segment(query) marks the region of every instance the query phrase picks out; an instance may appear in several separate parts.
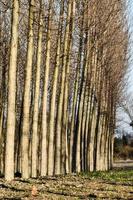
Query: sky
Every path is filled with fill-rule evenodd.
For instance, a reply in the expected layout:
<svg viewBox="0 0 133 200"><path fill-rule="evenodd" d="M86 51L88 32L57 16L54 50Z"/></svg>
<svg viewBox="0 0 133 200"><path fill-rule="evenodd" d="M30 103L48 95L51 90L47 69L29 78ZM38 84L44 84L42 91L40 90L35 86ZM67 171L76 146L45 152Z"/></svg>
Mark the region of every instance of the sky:
<svg viewBox="0 0 133 200"><path fill-rule="evenodd" d="M133 0L127 0L127 15L129 30L130 39L129 42L129 58L130 56L128 70L126 76L127 77L126 80L125 94L126 98L128 96L133 99ZM127 114L125 114L125 112L120 109L118 109L117 116L118 120L119 118L121 122L118 122L117 124L120 128L120 129L132 134L133 134L133 128L129 125L131 121ZM133 114L133 111L132 112Z"/></svg>
<svg viewBox="0 0 133 200"><path fill-rule="evenodd" d="M128 91L126 92L132 92L133 90L133 0L127 0L128 4L127 2L127 17L128 21L129 33L130 37L129 42L129 57L130 55L129 64L129 70L127 75L128 77L128 82L127 89Z"/></svg>

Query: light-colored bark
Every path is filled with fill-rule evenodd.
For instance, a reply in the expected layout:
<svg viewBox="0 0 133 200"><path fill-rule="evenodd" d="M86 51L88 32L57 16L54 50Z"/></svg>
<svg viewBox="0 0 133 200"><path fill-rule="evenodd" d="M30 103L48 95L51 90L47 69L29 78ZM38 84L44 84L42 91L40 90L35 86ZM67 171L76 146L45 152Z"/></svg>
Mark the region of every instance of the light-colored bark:
<svg viewBox="0 0 133 200"><path fill-rule="evenodd" d="M104 164L104 154L105 142L104 144L105 139L105 135L106 127L105 129L106 125L106 119L104 115L102 130L102 132L100 144L100 156L99 165L100 171L104 170L105 165Z"/></svg>
<svg viewBox="0 0 133 200"><path fill-rule="evenodd" d="M113 168L113 164L114 160L113 157L114 159L114 134L112 134L111 143L111 167L110 165L111 169Z"/></svg>
<svg viewBox="0 0 133 200"><path fill-rule="evenodd" d="M91 173L93 170L94 172L94 144L95 132L96 124L97 114L97 110L96 105L94 105L94 109L92 115L92 121L90 133L90 137L89 150L89 163L90 161L89 165Z"/></svg>
<svg viewBox="0 0 133 200"><path fill-rule="evenodd" d="M97 82L98 88L97 87L98 93L98 100L99 98L98 104L99 110L98 108L97 119L96 129L95 138L95 170L99 171L100 169L99 160L100 162L100 145L102 144L100 144L102 132L102 126L105 113L104 106L103 107L104 103L104 100L102 96L102 88L101 90L102 84L101 79L102 75L99 71L100 81L100 83ZM102 102L101 100L102 98Z"/></svg>
<svg viewBox="0 0 133 200"><path fill-rule="evenodd" d="M1 147L2 133L3 119L3 110L2 108L0 115L0 155L1 153L1 148L3 147Z"/></svg>
<svg viewBox="0 0 133 200"><path fill-rule="evenodd" d="M54 73L53 87L52 92L51 102L50 123L50 134L53 134L54 137L55 123L55 108L56 98L57 86L58 78L60 63L60 37L58 40L57 56L57 60ZM60 153L61 137L60 139L59 135L56 135L55 156L55 166L54 173L56 174L60 174Z"/></svg>
<svg viewBox="0 0 133 200"><path fill-rule="evenodd" d="M48 148L48 154L47 151L47 133L48 129L47 118L47 106L48 88L49 75L50 65L50 57L51 39L51 20L52 10L53 0L50 0L49 2L48 23L47 41L46 54L45 72L44 88L43 95L43 101L42 124L42 141L41 163L41 176L45 176L47 173L48 170L48 175L53 175L54 158L53 139L53 135L49 135ZM48 169L47 171L47 167L48 165Z"/></svg>
<svg viewBox="0 0 133 200"><path fill-rule="evenodd" d="M57 137L62 137L61 131L62 129L62 116L63 100L65 84L65 76L67 63L67 59L69 54L69 45L70 29L70 22L71 10L72 2L69 0L68 7L67 20L66 25L67 23L66 27L66 31L64 41L65 41L64 44L64 50L63 54L64 53L62 74L61 82L61 86L59 98L58 111L57 118L57 122L56 133ZM64 157L65 152L66 148L63 146L66 146L66 140L64 141L62 141L62 147L63 145L62 153L60 152L58 152L63 160L61 161L64 162L65 162ZM62 163L62 166L61 173L64 173L64 164L66 163Z"/></svg>
<svg viewBox="0 0 133 200"><path fill-rule="evenodd" d="M60 16L58 28L58 34L57 47L56 64L54 71L53 85L52 88L50 112L50 134L53 134L54 137L55 127L55 119L56 115L55 111L56 103L57 85L59 76L59 70L61 62L60 56L61 52L61 47L62 29L62 25L64 17L64 2L61 2L60 9ZM54 174L58 175L59 173L60 175L61 156L60 158L61 144L61 139L60 135L55 133L55 159Z"/></svg>
<svg viewBox="0 0 133 200"><path fill-rule="evenodd" d="M69 54L67 59L68 59L66 67L66 70L65 85L64 99L63 106L64 104L63 109L64 116L63 114L62 136L62 147L63 145L62 151L62 170L63 170L67 173L68 173L70 168L69 167L68 150L68 120L69 116L68 109L69 91L69 82L70 66L70 54L72 47L72 35L74 27L75 11L75 1L76 0L72 1L71 10L70 22L68 23L71 23L70 31L69 42L69 50L68 54ZM64 167L64 165L66 169L63 169Z"/></svg>
<svg viewBox="0 0 133 200"><path fill-rule="evenodd" d="M89 165L90 167L89 158L89 144L90 140L89 142L90 138L90 119L91 115L90 117L91 113L91 100L92 96L89 91L88 101L87 110L86 124L85 133L86 142L85 140L85 159L84 157L85 161L85 171L89 171ZM90 89L89 90L90 92Z"/></svg>
<svg viewBox="0 0 133 200"><path fill-rule="evenodd" d="M14 177L14 149L15 131L15 124L16 116L15 111L16 93L16 77L17 63L17 59L18 41L18 31L19 13L19 0L14 0L13 3L12 17L11 38L10 56L9 71L8 92L8 104L7 123L6 144L5 163L5 179L9 181L13 179Z"/></svg>
<svg viewBox="0 0 133 200"><path fill-rule="evenodd" d="M3 126L3 122L4 114L3 109L2 109L0 117L0 170L2 174L2 167L3 163L2 156L3 142L3 130L2 132Z"/></svg>
<svg viewBox="0 0 133 200"><path fill-rule="evenodd" d="M37 61L36 74L35 91L34 103L33 120L32 137L32 173L32 177L37 177L37 169L38 159L37 155L38 147L38 125L39 109L40 91L40 85L41 67L42 49L42 15L41 6L40 6L39 23L38 38L37 55Z"/></svg>
<svg viewBox="0 0 133 200"><path fill-rule="evenodd" d="M101 154L100 153L100 145L102 145L101 142L102 130L103 116L101 116L99 120L98 131L97 129L98 132L97 137L97 141L96 146L97 146L96 150L95 154L96 152L96 171L100 171L101 170L100 161Z"/></svg>
<svg viewBox="0 0 133 200"><path fill-rule="evenodd" d="M104 144L105 144L104 151L104 169L102 170L107 171L108 169L108 154L109 148L108 150L109 146L109 139L108 141L109 136L109 132L108 131L110 130L107 130L105 139Z"/></svg>
<svg viewBox="0 0 133 200"><path fill-rule="evenodd" d="M22 177L25 178L29 178L30 175L29 170L29 155L28 157L29 151L29 142L30 124L30 118L29 120L30 114L30 97L31 79L32 73L33 55L34 50L33 37L33 31L34 13L35 0L30 0L29 11L29 25L28 40L27 53L26 66L25 70L26 72L25 77L24 96L23 111L23 115L22 134Z"/></svg>

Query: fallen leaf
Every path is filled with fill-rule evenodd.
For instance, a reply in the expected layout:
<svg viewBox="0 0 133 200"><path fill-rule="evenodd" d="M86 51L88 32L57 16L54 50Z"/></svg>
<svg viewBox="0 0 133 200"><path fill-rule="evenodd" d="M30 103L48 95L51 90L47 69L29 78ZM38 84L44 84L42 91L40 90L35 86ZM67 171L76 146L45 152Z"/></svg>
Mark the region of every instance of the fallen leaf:
<svg viewBox="0 0 133 200"><path fill-rule="evenodd" d="M37 194L37 190L36 186L33 185L32 190L31 192L32 196L36 196Z"/></svg>

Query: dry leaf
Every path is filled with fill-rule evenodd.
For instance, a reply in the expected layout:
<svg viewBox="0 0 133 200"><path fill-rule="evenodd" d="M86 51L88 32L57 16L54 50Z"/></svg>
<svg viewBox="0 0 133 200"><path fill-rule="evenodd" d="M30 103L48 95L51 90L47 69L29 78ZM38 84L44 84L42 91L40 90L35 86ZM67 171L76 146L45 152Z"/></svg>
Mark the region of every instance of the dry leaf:
<svg viewBox="0 0 133 200"><path fill-rule="evenodd" d="M36 196L37 194L37 190L36 186L33 185L32 190L31 192L32 196Z"/></svg>

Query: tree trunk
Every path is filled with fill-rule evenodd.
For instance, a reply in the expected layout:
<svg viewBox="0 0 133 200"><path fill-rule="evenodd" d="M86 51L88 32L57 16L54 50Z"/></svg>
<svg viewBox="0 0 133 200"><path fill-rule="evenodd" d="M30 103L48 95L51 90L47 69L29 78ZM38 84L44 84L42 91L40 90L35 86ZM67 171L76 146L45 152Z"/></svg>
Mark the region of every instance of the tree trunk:
<svg viewBox="0 0 133 200"><path fill-rule="evenodd" d="M78 54L78 60L76 74L74 86L74 91L72 103L72 114L71 119L70 132L70 136L69 153L69 162L70 172L72 172L75 167L74 167L75 147L74 149L75 139L76 137L75 136L76 132L75 134L75 129L76 113L76 109L78 102L79 83L80 77L80 70L81 62L83 47L83 41L84 25L84 15L83 13L82 20L82 21L80 29L79 47Z"/></svg>
<svg viewBox="0 0 133 200"><path fill-rule="evenodd" d="M34 50L33 43L33 31L34 13L34 8L35 4L34 0L30 0L29 11L29 28L28 39L27 54L26 67L25 72L26 70L25 79L24 94L23 115L22 134L22 177L25 178L29 178L30 175L29 170L29 155L28 157L29 151L29 145L30 127L30 118L29 120L30 114L30 96L31 82L32 72L33 54Z"/></svg>
<svg viewBox="0 0 133 200"><path fill-rule="evenodd" d="M63 67L62 71L61 86L59 98L59 101L57 115L57 122L56 133L57 137L62 137L61 131L62 129L62 117L63 101L64 92L65 82L65 75L67 63L67 59L69 54L69 45L70 29L70 23L71 9L71 5L72 7L70 0L69 0L68 7L67 20L66 25L67 23L66 28L66 29L64 41L65 41L64 46L64 50ZM62 166L61 173L64 173L64 167L65 163L64 159L64 155L66 148L65 149L66 143L66 139L65 141L61 141L63 142L62 147L64 147L60 150L62 150L62 153L58 151L58 156L61 156L62 160L62 162L61 160ZM58 161L59 163L59 160Z"/></svg>
<svg viewBox="0 0 133 200"><path fill-rule="evenodd" d="M41 3L40 1L40 5L39 22L38 38L37 53L37 61L36 74L35 89L34 106L33 117L32 140L32 177L37 177L37 164L38 160L37 156L38 146L38 126L39 108L40 90L40 82L41 70L41 66L42 48L42 18Z"/></svg>
<svg viewBox="0 0 133 200"><path fill-rule="evenodd" d="M83 114L83 110L85 97L85 93L86 83L87 77L88 61L88 54L87 57L84 59L86 60L85 67L83 70L84 71L84 75L82 89L80 98L79 103L78 120L77 118L78 122L77 120L78 125L77 128L78 126L77 133L77 137L76 152L76 172L80 172L81 170L81 150L82 152L81 148L81 144L82 130L81 132L82 126Z"/></svg>
<svg viewBox="0 0 133 200"><path fill-rule="evenodd" d="M2 165L3 159L2 161L2 156L3 150L2 152L3 146L3 130L2 132L3 127L3 123L4 113L2 109L0 119L0 173L2 173L2 167L3 163Z"/></svg>
<svg viewBox="0 0 133 200"><path fill-rule="evenodd" d="M73 0L71 7L71 11L70 22L69 21L70 25L69 46L67 60L66 69L65 86L63 107L63 114L64 112L62 123L62 170L67 173L69 172L68 155L68 125L69 113L68 109L69 93L69 84L70 66L70 54L72 47L72 35L74 27L75 11L75 1Z"/></svg>
<svg viewBox="0 0 133 200"><path fill-rule="evenodd" d="M48 152L47 154L47 133L48 129L47 118L47 106L48 88L49 75L50 65L50 56L51 38L51 22L52 8L53 0L50 0L49 3L48 21L48 25L47 40L46 55L45 72L45 77L44 86L43 97L42 122L42 142L41 163L41 176L45 176L47 173L47 164L48 166L48 175L53 175L54 158L53 139L53 135L49 135Z"/></svg>
<svg viewBox="0 0 133 200"><path fill-rule="evenodd" d="M5 179L9 181L13 179L14 177L14 149L15 131L15 126L16 116L15 111L16 93L16 77L17 63L17 59L18 41L18 31L19 13L19 2L18 0L14 0L13 3L12 18L11 37L10 57L9 70L8 92L8 101L7 126L6 141L6 145L5 164Z"/></svg>
<svg viewBox="0 0 133 200"><path fill-rule="evenodd" d="M61 160L60 155L61 139L58 134L54 133L55 131L55 126L56 108L56 103L57 87L59 75L60 64L61 62L60 56L61 52L61 46L62 32L62 28L64 16L64 3L62 0L60 7L60 15L58 27L58 31L57 48L57 52L54 73L52 89L51 99L50 110L50 135L52 135L53 133L53 138L55 135L55 161L54 174L58 175L59 173L60 175L60 164Z"/></svg>

